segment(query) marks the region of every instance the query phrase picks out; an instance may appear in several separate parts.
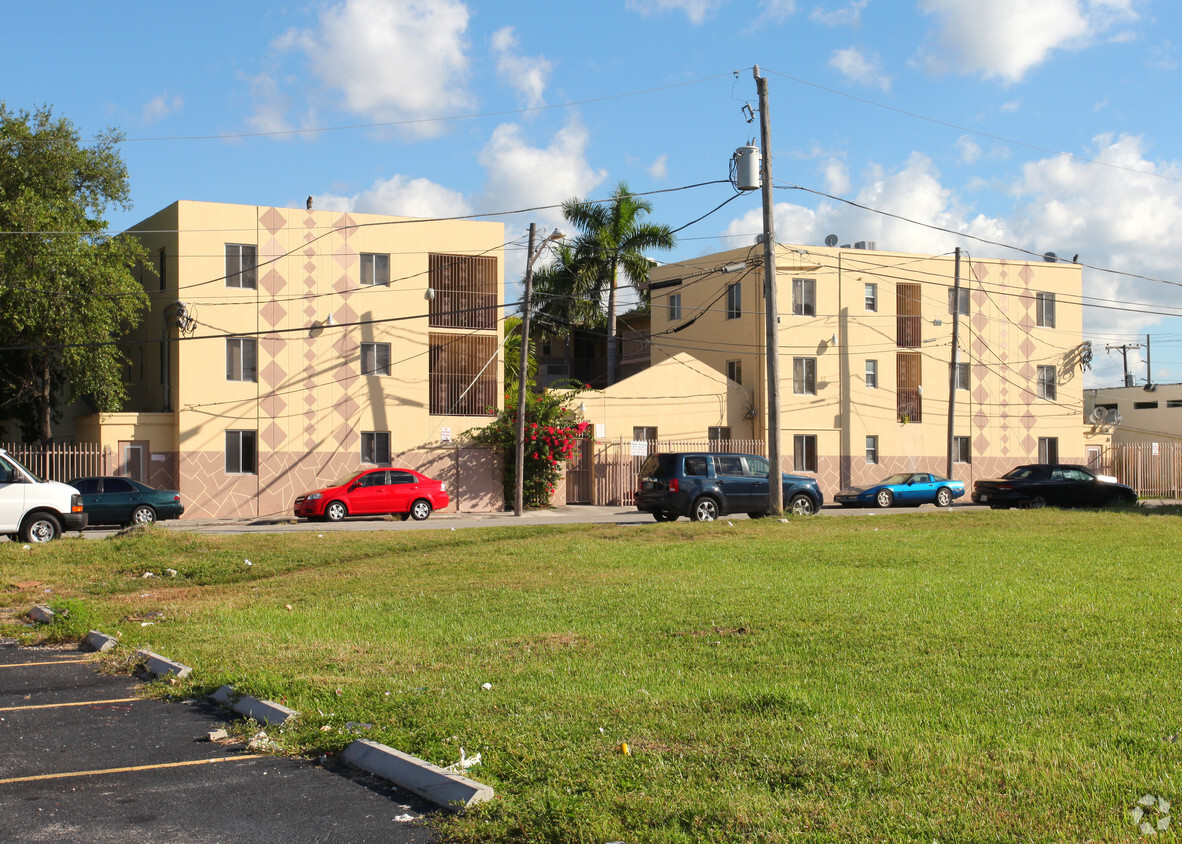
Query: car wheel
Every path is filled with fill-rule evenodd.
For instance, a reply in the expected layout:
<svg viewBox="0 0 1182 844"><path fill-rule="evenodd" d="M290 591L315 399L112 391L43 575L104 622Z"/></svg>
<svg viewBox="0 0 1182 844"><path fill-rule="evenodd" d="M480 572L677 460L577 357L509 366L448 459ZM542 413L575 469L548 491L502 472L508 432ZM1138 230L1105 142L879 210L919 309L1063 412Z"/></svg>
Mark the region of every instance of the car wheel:
<svg viewBox="0 0 1182 844"><path fill-rule="evenodd" d="M129 523L130 526L141 525L148 525L153 524L156 520L156 513L150 506L142 505L135 508L131 513Z"/></svg>
<svg viewBox="0 0 1182 844"><path fill-rule="evenodd" d="M1047 505L1047 500L1042 496L1036 496L1028 501L1027 508L1032 509L1044 509Z"/></svg>
<svg viewBox="0 0 1182 844"><path fill-rule="evenodd" d="M950 490L946 488L940 488L937 492L935 499L935 503L937 507L949 507L952 502L952 495Z"/></svg>
<svg viewBox="0 0 1182 844"><path fill-rule="evenodd" d="M61 524L55 516L47 513L38 513L27 517L21 525L20 538L25 542L39 544L48 542L60 536L61 530Z"/></svg>
<svg viewBox="0 0 1182 844"><path fill-rule="evenodd" d="M808 495L800 494L792 497L789 503L788 509L791 514L796 515L812 515L817 511L813 501Z"/></svg>
<svg viewBox="0 0 1182 844"><path fill-rule="evenodd" d="M336 522L342 520L348 513L346 506L341 501L334 501L329 503L325 509L325 518L329 521Z"/></svg>
<svg viewBox="0 0 1182 844"><path fill-rule="evenodd" d="M691 521L699 522L704 521L712 521L717 519L719 515L718 503L712 498L708 496L703 496L694 502L690 515Z"/></svg>
<svg viewBox="0 0 1182 844"><path fill-rule="evenodd" d="M432 512L432 508L429 502L424 499L418 499L411 505L410 514L414 520L419 521L427 519Z"/></svg>
<svg viewBox="0 0 1182 844"><path fill-rule="evenodd" d="M888 508L892 506L894 501L893 493L889 490L883 489L878 492L875 499L877 506L881 508Z"/></svg>

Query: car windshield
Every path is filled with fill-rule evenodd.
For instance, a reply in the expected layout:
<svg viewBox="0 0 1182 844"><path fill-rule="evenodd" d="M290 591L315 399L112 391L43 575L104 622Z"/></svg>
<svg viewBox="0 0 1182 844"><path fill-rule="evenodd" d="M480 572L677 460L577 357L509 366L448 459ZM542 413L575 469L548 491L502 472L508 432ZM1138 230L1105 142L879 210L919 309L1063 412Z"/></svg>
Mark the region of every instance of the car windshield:
<svg viewBox="0 0 1182 844"><path fill-rule="evenodd" d="M11 482L16 480L16 473L13 468L18 468L29 476L38 481L45 480L30 470L22 463L7 453L0 456L0 466L6 470L2 473L11 477ZM9 466L3 466L6 462Z"/></svg>
<svg viewBox="0 0 1182 844"><path fill-rule="evenodd" d="M1023 466L1018 467L1003 475L1003 478L1010 479L1026 479L1036 477L1039 472L1040 467L1036 466Z"/></svg>
<svg viewBox="0 0 1182 844"><path fill-rule="evenodd" d="M880 482L883 484L905 484L911 477L911 473L901 473L892 475Z"/></svg>
<svg viewBox="0 0 1182 844"><path fill-rule="evenodd" d="M360 476L361 472L353 472L330 484L327 486L332 488L344 486L349 484L358 477Z"/></svg>

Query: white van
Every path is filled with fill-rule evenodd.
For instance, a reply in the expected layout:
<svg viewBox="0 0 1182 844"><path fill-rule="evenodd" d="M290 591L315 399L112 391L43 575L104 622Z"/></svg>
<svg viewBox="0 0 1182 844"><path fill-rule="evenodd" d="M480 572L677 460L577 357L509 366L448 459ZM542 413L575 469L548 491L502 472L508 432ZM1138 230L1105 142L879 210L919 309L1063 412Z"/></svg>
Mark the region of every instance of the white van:
<svg viewBox="0 0 1182 844"><path fill-rule="evenodd" d="M87 525L87 514L83 512L82 498L75 488L55 481L44 481L38 478L4 450L0 448L0 535L7 535L10 540L34 543L45 543L60 536L62 530L80 530Z"/></svg>

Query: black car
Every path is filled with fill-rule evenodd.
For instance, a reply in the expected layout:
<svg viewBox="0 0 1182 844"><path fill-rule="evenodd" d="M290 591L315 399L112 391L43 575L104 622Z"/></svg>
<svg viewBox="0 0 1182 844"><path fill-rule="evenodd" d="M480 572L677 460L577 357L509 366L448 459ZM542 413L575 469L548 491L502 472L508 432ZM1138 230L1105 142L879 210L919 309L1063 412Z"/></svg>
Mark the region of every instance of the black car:
<svg viewBox="0 0 1182 844"><path fill-rule="evenodd" d="M89 477L72 480L69 484L81 493L83 506L90 525L109 524L135 525L140 524L151 524L159 520L177 518L183 514L184 508L178 491L157 489L126 477Z"/></svg>
<svg viewBox="0 0 1182 844"><path fill-rule="evenodd" d="M635 501L639 511L651 513L657 521L672 521L687 515L692 521L708 521L733 513L746 513L753 518L766 515L769 501L769 461L762 456L731 453L657 453L648 456L640 469ZM815 478L785 474L783 478L783 499L786 511L804 516L817 513L822 505L823 499Z"/></svg>
<svg viewBox="0 0 1182 844"><path fill-rule="evenodd" d="M974 484L971 498L974 503L987 505L994 509L1017 507L1041 508L1049 505L1061 507L1095 507L1123 503L1136 503L1137 493L1129 486L1116 482L1115 478L1097 475L1085 467L1076 465L1044 464L1018 466L999 479L978 480Z"/></svg>

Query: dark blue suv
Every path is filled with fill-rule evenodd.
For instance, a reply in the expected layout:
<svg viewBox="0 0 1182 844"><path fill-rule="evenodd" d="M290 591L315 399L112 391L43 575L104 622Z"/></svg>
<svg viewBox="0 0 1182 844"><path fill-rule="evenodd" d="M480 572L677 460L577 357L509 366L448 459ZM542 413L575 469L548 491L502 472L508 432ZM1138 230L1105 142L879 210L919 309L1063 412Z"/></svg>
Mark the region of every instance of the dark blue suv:
<svg viewBox="0 0 1182 844"><path fill-rule="evenodd" d="M657 521L672 521L683 515L694 521L708 521L733 513L746 513L753 518L766 515L769 501L768 481L770 464L766 458L754 455L731 453L656 453L647 457L640 470L635 502L639 511L651 513ZM783 478L783 500L786 511L799 515L816 514L822 506L823 498L815 478L784 473Z"/></svg>

